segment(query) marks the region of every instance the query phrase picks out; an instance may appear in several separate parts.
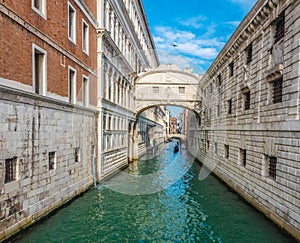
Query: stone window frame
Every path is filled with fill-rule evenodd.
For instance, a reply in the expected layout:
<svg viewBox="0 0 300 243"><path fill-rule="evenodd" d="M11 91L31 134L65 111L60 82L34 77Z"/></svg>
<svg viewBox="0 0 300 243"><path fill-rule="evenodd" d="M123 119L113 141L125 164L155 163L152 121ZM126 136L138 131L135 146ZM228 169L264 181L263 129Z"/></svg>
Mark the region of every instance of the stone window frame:
<svg viewBox="0 0 300 243"><path fill-rule="evenodd" d="M40 47L35 44L32 44L32 84L33 92L40 95L44 95L44 97L47 93L47 51ZM37 64L36 55L42 56L42 60L38 60L39 63L40 61L39 67L39 71L38 77L39 75L39 80L37 81ZM37 83L38 81L38 86L37 88Z"/></svg>
<svg viewBox="0 0 300 243"><path fill-rule="evenodd" d="M263 161L263 166L262 175L265 177L273 180L276 181L277 173L278 158L276 156L270 155L266 155L265 153Z"/></svg>
<svg viewBox="0 0 300 243"><path fill-rule="evenodd" d="M183 94L185 93L185 87L181 86L182 87L178 87L178 93Z"/></svg>
<svg viewBox="0 0 300 243"><path fill-rule="evenodd" d="M82 103L83 107L87 107L88 109L89 105L89 89L90 91L89 87L90 83L89 84L89 79L86 75L82 75Z"/></svg>
<svg viewBox="0 0 300 243"><path fill-rule="evenodd" d="M279 42L284 38L285 34L285 11L282 11L275 20L274 20L272 24L273 34L274 44L278 43Z"/></svg>
<svg viewBox="0 0 300 243"><path fill-rule="evenodd" d="M233 99L231 98L227 100L227 113L228 115L232 115L233 113L233 108L232 110L233 106Z"/></svg>
<svg viewBox="0 0 300 243"><path fill-rule="evenodd" d="M248 65L252 62L253 58L253 42L251 42L245 49L246 58L245 60L247 65Z"/></svg>
<svg viewBox="0 0 300 243"><path fill-rule="evenodd" d="M230 62L228 66L229 72L229 77L233 77L234 75L234 61Z"/></svg>
<svg viewBox="0 0 300 243"><path fill-rule="evenodd" d="M158 94L160 90L159 87L160 86L152 86L152 93Z"/></svg>
<svg viewBox="0 0 300 243"><path fill-rule="evenodd" d="M247 150L243 148L240 148L239 151L239 165L245 167L246 167L247 163Z"/></svg>
<svg viewBox="0 0 300 243"><path fill-rule="evenodd" d="M47 0L32 0L32 9L43 18L46 20L47 20L46 17L47 4Z"/></svg>
<svg viewBox="0 0 300 243"><path fill-rule="evenodd" d="M82 20L82 48L83 52L87 55L89 55L89 26L87 22L83 19Z"/></svg>
<svg viewBox="0 0 300 243"><path fill-rule="evenodd" d="M7 184L11 182L18 181L19 179L19 168L18 157L15 156L15 157L5 159L4 162L5 169L4 170L4 183Z"/></svg>
<svg viewBox="0 0 300 243"><path fill-rule="evenodd" d="M242 96L242 110L245 111L250 110L251 108L251 92L249 88L250 87L245 86L247 87L245 87L241 90Z"/></svg>
<svg viewBox="0 0 300 243"><path fill-rule="evenodd" d="M229 158L230 150L229 152L230 149L228 144L224 144L224 157L225 159L229 159Z"/></svg>
<svg viewBox="0 0 300 243"><path fill-rule="evenodd" d="M81 162L81 152L80 147L76 147L74 150L74 162L77 163Z"/></svg>
<svg viewBox="0 0 300 243"><path fill-rule="evenodd" d="M77 70L74 68L70 66L68 66L68 102L72 104L76 104L77 99L76 96L76 90ZM75 76L71 76L72 72L74 75Z"/></svg>
<svg viewBox="0 0 300 243"><path fill-rule="evenodd" d="M68 39L76 45L76 10L74 6L68 1ZM71 16L71 12L75 13ZM70 18L72 17L72 19Z"/></svg>
<svg viewBox="0 0 300 243"><path fill-rule="evenodd" d="M55 170L56 168L57 160L56 151L51 151L53 152L49 152L48 155L48 165L49 171L51 170Z"/></svg>

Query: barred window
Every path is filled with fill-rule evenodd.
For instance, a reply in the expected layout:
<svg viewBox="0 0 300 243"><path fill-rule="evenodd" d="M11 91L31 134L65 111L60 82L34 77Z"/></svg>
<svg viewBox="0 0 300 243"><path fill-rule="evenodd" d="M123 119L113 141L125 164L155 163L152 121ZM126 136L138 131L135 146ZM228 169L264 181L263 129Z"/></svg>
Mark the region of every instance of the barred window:
<svg viewBox="0 0 300 243"><path fill-rule="evenodd" d="M245 168L247 160L245 159L247 158L246 151L245 149L240 149L240 165L244 166Z"/></svg>
<svg viewBox="0 0 300 243"><path fill-rule="evenodd" d="M232 114L232 99L231 99L227 101L228 107L228 114Z"/></svg>
<svg viewBox="0 0 300 243"><path fill-rule="evenodd" d="M155 93L159 93L159 87L157 86L153 86L152 88L152 92Z"/></svg>
<svg viewBox="0 0 300 243"><path fill-rule="evenodd" d="M282 102L282 98L283 94L282 91L283 83L283 79L282 77L278 79L277 79L272 82L272 97L273 103L278 103Z"/></svg>
<svg viewBox="0 0 300 243"><path fill-rule="evenodd" d="M228 159L229 157L229 145L224 145L225 154L225 158Z"/></svg>
<svg viewBox="0 0 300 243"><path fill-rule="evenodd" d="M78 146L76 149L75 147L75 152L74 156L75 158L75 162L79 162L80 160L80 149Z"/></svg>
<svg viewBox="0 0 300 243"><path fill-rule="evenodd" d="M17 157L13 157L15 158L5 159L5 183L9 183L10 182L15 181L17 176L16 175L17 171L16 166L17 168Z"/></svg>
<svg viewBox="0 0 300 243"><path fill-rule="evenodd" d="M222 84L222 78L221 73L219 74L217 80L218 78L218 86L220 87Z"/></svg>
<svg viewBox="0 0 300 243"><path fill-rule="evenodd" d="M178 92L182 94L185 93L185 87L178 87Z"/></svg>
<svg viewBox="0 0 300 243"><path fill-rule="evenodd" d="M276 179L276 172L277 158L275 157L269 157L269 177L273 179Z"/></svg>
<svg viewBox="0 0 300 243"><path fill-rule="evenodd" d="M275 33L274 37L275 43L279 42L284 36L285 28L285 17L284 12L276 19L275 24Z"/></svg>
<svg viewBox="0 0 300 243"><path fill-rule="evenodd" d="M56 157L56 152L49 152L49 170L53 170L55 169Z"/></svg>
<svg viewBox="0 0 300 243"><path fill-rule="evenodd" d="M250 91L248 91L244 93L244 110L249 110L250 108Z"/></svg>
<svg viewBox="0 0 300 243"><path fill-rule="evenodd" d="M234 74L234 62L232 61L229 65L229 75L231 78Z"/></svg>
<svg viewBox="0 0 300 243"><path fill-rule="evenodd" d="M250 43L246 49L246 57L247 55L246 63L249 64L251 63L252 59L252 52L253 48L252 43L251 44Z"/></svg>

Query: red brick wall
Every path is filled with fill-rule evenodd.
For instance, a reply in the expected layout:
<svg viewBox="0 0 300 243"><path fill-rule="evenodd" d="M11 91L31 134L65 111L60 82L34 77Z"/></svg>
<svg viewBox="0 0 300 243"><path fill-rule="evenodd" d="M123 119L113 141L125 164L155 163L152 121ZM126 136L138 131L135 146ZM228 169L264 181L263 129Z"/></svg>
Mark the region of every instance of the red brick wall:
<svg viewBox="0 0 300 243"><path fill-rule="evenodd" d="M90 77L90 83L91 91L94 92L97 88L89 71L81 67L71 60L65 57L65 66L61 66L61 60L62 54L57 50L49 45L5 15L1 12L0 17L1 36L0 41L0 77L20 82L28 85L32 85L32 45L33 43L47 51L47 90L52 93L67 97L68 95L68 64L77 70L77 92L81 92L82 78L83 74ZM97 41L96 30L73 1L72 4L76 9L76 24L77 28L76 33L76 46L68 38L68 26L67 1L47 1L47 21L44 19L31 8L31 0L7 1L0 0L0 2L7 6L25 20L29 22L67 51L75 56L80 62L84 63L93 70L96 70L96 47ZM82 50L82 17L89 25L90 34L89 55L86 55ZM92 104L96 104L95 94L89 94L92 100ZM92 3L97 1L88 1Z"/></svg>

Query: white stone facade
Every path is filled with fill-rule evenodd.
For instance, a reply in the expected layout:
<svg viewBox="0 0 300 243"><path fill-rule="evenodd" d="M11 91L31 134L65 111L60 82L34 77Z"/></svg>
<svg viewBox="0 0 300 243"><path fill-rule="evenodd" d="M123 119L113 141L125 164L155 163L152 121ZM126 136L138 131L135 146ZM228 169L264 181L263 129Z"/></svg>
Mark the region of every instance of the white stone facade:
<svg viewBox="0 0 300 243"><path fill-rule="evenodd" d="M300 123L299 119L300 97L300 2L287 0L280 1L274 0L259 0L238 28L202 79L199 92L203 94L203 104L200 120L195 118L190 119L190 128L188 136L189 147L195 156L248 201L296 238L300 239L300 139Z"/></svg>
<svg viewBox="0 0 300 243"><path fill-rule="evenodd" d="M96 141L95 131L96 127L96 112L64 103L50 98L42 97L2 87L0 87L0 118L1 122L0 143L0 226L0 239L5 238L48 213L82 192L88 189L93 183L92 158ZM13 166L14 178L7 178L7 162L12 159L16 161Z"/></svg>

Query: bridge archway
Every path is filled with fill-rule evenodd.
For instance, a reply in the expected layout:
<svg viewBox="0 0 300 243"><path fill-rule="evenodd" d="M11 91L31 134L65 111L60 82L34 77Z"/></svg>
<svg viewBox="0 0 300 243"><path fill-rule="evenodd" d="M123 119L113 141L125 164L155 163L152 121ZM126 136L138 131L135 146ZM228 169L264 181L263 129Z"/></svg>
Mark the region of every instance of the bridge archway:
<svg viewBox="0 0 300 243"><path fill-rule="evenodd" d="M152 107L163 106L179 106L193 111L198 117L200 113L202 105L202 94L198 91L202 89L199 88L201 76L193 73L189 70L183 71L177 66L173 64L164 64L155 69L139 74L135 81L135 112L137 119L142 112ZM133 161L138 159L138 133L137 131L138 127L136 123L133 127L132 136L130 147L133 151L129 151L129 161Z"/></svg>

